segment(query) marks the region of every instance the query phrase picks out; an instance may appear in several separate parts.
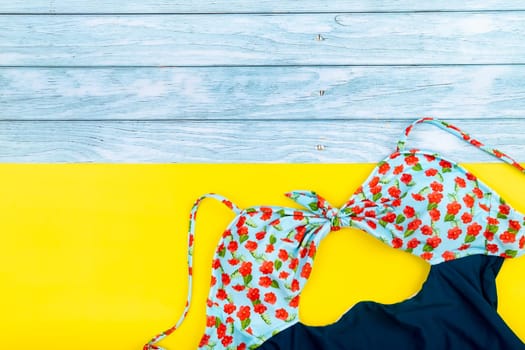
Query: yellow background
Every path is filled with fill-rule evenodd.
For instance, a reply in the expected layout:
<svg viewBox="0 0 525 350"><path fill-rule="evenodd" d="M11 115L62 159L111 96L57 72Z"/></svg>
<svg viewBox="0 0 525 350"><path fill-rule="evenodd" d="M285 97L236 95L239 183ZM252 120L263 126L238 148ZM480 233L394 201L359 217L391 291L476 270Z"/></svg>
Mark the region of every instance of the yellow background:
<svg viewBox="0 0 525 350"><path fill-rule="evenodd" d="M370 164L306 165L119 165L95 164L41 165L0 164L0 311L0 348L5 349L139 349L151 336L174 324L183 308L187 290L186 267L187 217L193 201L204 192L220 192L241 207L261 204L295 206L282 193L297 189L313 189L334 205L340 206L363 181L374 166ZM331 234L320 245L313 272L301 298L300 317L304 323L315 325L331 323L356 302L365 299L389 303L403 300L418 291L430 267L418 258L392 249L361 231L345 229ZM193 302L187 320L179 330L163 343L169 349L195 349L204 326L204 307L209 285L211 257L220 235L233 216L223 205L207 200L201 207L197 226ZM519 321L525 313L525 257L505 262L498 278L499 312L518 335L525 340L525 322ZM525 212L525 176L505 164L468 164L468 168L501 194L517 209Z"/></svg>

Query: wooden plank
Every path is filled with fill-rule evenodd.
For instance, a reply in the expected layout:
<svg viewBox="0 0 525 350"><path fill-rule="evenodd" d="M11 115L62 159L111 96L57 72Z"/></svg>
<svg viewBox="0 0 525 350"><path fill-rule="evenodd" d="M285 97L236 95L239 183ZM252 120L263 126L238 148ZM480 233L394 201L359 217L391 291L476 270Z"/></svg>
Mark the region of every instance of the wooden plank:
<svg viewBox="0 0 525 350"><path fill-rule="evenodd" d="M149 122L126 121L90 122L83 121L71 122L22 122L0 122L0 162L122 162L137 163L200 162L204 163L273 162L310 163L377 162L393 150L397 140L407 125L407 121L305 121L301 122L283 121L229 122L225 121L205 122L186 121L171 122L167 121ZM525 119L496 120L449 120L478 139L502 150L508 151L520 161L525 161ZM414 147L435 150L455 160L473 162L495 160L479 150L430 125L420 125L414 132L408 147Z"/></svg>
<svg viewBox="0 0 525 350"><path fill-rule="evenodd" d="M425 2L409 0L361 1L357 0L345 1L326 1L312 0L290 1L263 0L255 1L229 0L184 1L178 0L138 0L132 1L72 0L66 1L44 0L13 0L0 2L0 13L209 13L226 12L231 13L274 12L309 12L400 11L487 10L502 10L523 9L523 3L515 1L501 0L476 1L472 0L463 1L457 0L451 0L436 2Z"/></svg>
<svg viewBox="0 0 525 350"><path fill-rule="evenodd" d="M332 14L232 15L179 15L101 16L91 15L79 16L57 15L15 16L0 16L0 66L98 66L102 65L131 66L298 65L468 64L525 64L525 12L504 11L477 13L444 13Z"/></svg>
<svg viewBox="0 0 525 350"><path fill-rule="evenodd" d="M203 68L101 68L97 69L69 68L0 68L0 120L186 120L190 119L223 120L283 119L296 120L321 119L410 119L420 115L434 115L443 118L522 118L525 113L525 65L512 66L356 67L225 67Z"/></svg>

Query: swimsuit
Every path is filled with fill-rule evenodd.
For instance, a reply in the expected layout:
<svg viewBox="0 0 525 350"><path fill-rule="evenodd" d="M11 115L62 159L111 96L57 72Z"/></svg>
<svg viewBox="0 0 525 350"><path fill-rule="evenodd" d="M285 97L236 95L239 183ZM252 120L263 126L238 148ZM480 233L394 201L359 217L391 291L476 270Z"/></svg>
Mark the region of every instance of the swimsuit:
<svg viewBox="0 0 525 350"><path fill-rule="evenodd" d="M524 345L497 315L495 304L496 297L494 279L503 259L517 257L525 253L524 215L512 208L495 192L459 165L434 153L413 149L405 150L406 138L417 123L429 123L453 134L467 142L525 172L519 164L503 152L486 146L451 124L431 118L424 118L416 121L408 127L395 152L379 163L368 178L341 208L335 208L313 191L295 191L286 195L305 209L270 206L258 206L242 210L224 197L214 194L205 195L196 201L190 216L188 263L189 267L189 291L185 310L176 325L156 336L145 345L144 349L161 349L156 343L174 331L184 320L190 306L193 243L196 214L199 203L205 198L216 198L233 210L236 216L222 235L212 263L211 287L207 301L205 332L200 341L199 349L282 349L307 348L308 341L315 348L366 349L392 347L396 340L406 348L430 349L451 348L452 341L465 338L465 325L473 328L473 322L483 323L475 337L491 339L492 343L470 341L457 348L479 348L478 344L493 344L489 348L516 348ZM370 302L357 304L335 324L324 327L308 327L299 323L298 308L300 294L311 272L317 247L325 235L343 227L354 227L365 231L396 249L400 249L421 257L432 265L431 272L422 290L413 298L399 304L385 305ZM466 316L443 317L448 310ZM442 331L446 335L438 342L430 340ZM490 330L498 336L486 337ZM338 342L346 343L348 347L342 347Z"/></svg>

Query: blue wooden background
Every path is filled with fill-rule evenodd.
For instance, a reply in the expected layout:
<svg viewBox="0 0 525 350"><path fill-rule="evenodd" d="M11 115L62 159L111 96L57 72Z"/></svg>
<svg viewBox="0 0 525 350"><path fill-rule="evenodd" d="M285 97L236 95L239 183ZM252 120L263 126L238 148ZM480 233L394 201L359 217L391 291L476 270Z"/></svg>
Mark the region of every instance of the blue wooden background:
<svg viewBox="0 0 525 350"><path fill-rule="evenodd" d="M16 0L0 2L0 162L376 162L392 150L405 125L420 116L433 116L449 120L484 141L509 152L522 162L525 156L525 3L517 1L454 1L428 2L404 0L377 1L269 0L248 1L232 0L169 1L165 0L106 1L94 0ZM414 135L413 146L427 145L459 161L483 161L491 159L476 150L470 150L442 132L422 125Z"/></svg>

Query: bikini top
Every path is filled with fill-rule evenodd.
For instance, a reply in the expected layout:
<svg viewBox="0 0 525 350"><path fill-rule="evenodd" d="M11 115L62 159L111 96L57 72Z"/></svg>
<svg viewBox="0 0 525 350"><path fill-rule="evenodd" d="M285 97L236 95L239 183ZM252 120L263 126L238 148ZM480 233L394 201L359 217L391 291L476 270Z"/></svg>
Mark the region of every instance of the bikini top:
<svg viewBox="0 0 525 350"><path fill-rule="evenodd" d="M505 153L487 146L449 123L431 118L422 118L412 123L406 130L395 151L379 163L365 181L341 208L335 208L313 191L294 191L285 194L304 209L272 206L257 206L242 210L224 197L214 194L207 194L198 199L191 210L188 247L189 289L185 310L176 325L157 335L144 346L144 350L163 349L155 344L178 328L188 313L191 295L193 245L197 207L204 198L215 198L233 210L236 216L222 235L212 262L211 286L207 302L205 331L200 341L199 349L254 349L275 334L298 322L298 309L300 293L309 277L318 243L331 231L346 227L354 227L365 231L394 248L406 251L434 264L477 254L493 255L508 258L518 257L525 252L525 215L510 207L499 195L461 166L434 153L413 149L405 149L407 137L416 124L429 123L450 133L513 166L525 173L525 169Z"/></svg>

